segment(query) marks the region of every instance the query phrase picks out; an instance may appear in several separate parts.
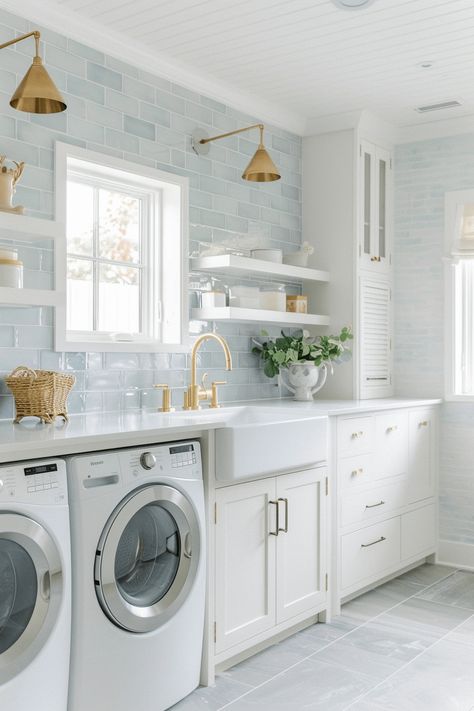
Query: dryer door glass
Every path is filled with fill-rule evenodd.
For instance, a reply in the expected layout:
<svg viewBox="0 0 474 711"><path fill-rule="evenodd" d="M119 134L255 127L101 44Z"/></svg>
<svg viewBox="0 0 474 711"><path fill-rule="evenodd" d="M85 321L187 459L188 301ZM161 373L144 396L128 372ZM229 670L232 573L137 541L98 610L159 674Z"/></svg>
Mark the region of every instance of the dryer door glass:
<svg viewBox="0 0 474 711"><path fill-rule="evenodd" d="M95 584L97 597L104 611L114 624L132 632L148 632L158 627L172 617L186 598L196 576L201 554L200 529L194 508L186 496L173 487L159 484L150 484L131 493L119 504L107 522L97 547L95 566Z"/></svg>
<svg viewBox="0 0 474 711"><path fill-rule="evenodd" d="M130 520L120 538L115 558L115 574L118 587L125 600L136 606L147 607L154 604L163 598L169 590L175 578L179 567L181 542L178 524L170 512L157 502L143 507Z"/></svg>
<svg viewBox="0 0 474 711"><path fill-rule="evenodd" d="M61 558L55 543L50 535L42 525L26 516L13 513L1 512L0 517L0 686L19 674L21 670L28 666L45 644L57 620L62 600L63 580Z"/></svg>
<svg viewBox="0 0 474 711"><path fill-rule="evenodd" d="M26 629L32 616L36 604L37 592L37 578L35 566L31 558L24 548L14 541L0 538L0 654L2 654L16 642Z"/></svg>

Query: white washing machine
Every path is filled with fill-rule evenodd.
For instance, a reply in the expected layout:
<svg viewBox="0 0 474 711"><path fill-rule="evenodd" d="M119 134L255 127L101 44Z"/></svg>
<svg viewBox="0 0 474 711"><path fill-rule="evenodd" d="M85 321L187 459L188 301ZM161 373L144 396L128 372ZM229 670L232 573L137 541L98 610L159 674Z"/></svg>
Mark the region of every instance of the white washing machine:
<svg viewBox="0 0 474 711"><path fill-rule="evenodd" d="M71 624L71 607L70 542L66 468L64 461L52 459L12 464L0 467L0 710L8 711L65 711L67 705Z"/></svg>
<svg viewBox="0 0 474 711"><path fill-rule="evenodd" d="M202 471L199 441L177 443L80 455L67 459L70 501L73 575L72 591L73 609L69 711L75 711L163 711L190 693L199 683L203 636L205 596L205 527Z"/></svg>

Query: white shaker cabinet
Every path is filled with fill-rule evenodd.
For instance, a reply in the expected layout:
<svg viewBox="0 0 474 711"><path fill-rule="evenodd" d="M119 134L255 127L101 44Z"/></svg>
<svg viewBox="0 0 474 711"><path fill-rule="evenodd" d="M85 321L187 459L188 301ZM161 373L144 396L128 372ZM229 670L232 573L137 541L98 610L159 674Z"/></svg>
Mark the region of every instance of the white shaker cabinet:
<svg viewBox="0 0 474 711"><path fill-rule="evenodd" d="M326 467L313 469L216 489L215 650L217 655L229 651L229 656L242 650L242 643L247 641L247 648L259 641L280 631L282 625L294 619L303 619L319 612L324 608L326 597Z"/></svg>
<svg viewBox="0 0 474 711"><path fill-rule="evenodd" d="M279 516L284 535L279 536L276 544L277 550L276 581L277 622L282 622L302 613L310 611L325 602L326 594L326 583L325 579L326 565L326 468L321 468L282 476L276 479L277 499L283 507L283 513Z"/></svg>
<svg viewBox="0 0 474 711"><path fill-rule="evenodd" d="M436 549L436 523L437 407L396 408L355 417L347 416L338 417L336 427L337 477L337 498L336 565L337 575L335 608L340 601L394 574L434 553Z"/></svg>

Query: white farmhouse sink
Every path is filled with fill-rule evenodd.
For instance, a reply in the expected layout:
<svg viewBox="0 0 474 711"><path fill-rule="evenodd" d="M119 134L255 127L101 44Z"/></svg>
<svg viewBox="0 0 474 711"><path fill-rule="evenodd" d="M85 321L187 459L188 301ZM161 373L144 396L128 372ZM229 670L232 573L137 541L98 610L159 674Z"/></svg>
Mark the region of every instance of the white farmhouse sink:
<svg viewBox="0 0 474 711"><path fill-rule="evenodd" d="M327 459L327 417L311 417L288 409L256 407L249 406L227 410L225 422L216 428L216 478L220 481L234 481L245 480L285 471L293 471L311 466Z"/></svg>

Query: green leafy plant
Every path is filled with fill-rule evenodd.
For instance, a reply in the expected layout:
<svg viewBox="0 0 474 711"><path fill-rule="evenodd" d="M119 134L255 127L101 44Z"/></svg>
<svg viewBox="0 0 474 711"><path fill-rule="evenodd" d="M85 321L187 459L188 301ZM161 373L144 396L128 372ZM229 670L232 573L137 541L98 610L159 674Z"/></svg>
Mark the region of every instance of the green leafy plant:
<svg viewBox="0 0 474 711"><path fill-rule="evenodd" d="M278 374L281 368L287 368L291 365L308 361L318 366L324 363L332 363L339 360L343 360L350 356L351 352L347 347L346 343L353 338L351 327L344 327L338 336L320 336L315 338L311 337L307 331L303 331L301 335L295 336L288 336L282 330L280 338L266 340L253 348L252 352L258 354L264 362L264 374L271 378ZM262 331L262 336L268 337L267 331Z"/></svg>

